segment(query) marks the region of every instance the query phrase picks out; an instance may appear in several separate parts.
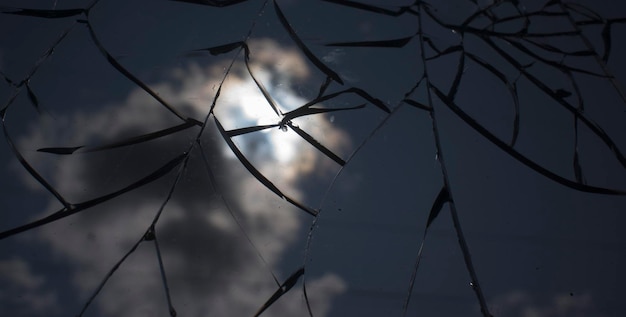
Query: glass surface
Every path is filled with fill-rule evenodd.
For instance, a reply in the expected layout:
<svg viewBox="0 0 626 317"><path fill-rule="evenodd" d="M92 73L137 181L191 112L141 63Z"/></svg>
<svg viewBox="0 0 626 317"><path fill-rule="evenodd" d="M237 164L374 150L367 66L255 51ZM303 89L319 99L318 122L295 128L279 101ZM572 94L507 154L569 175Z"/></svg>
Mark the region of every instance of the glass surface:
<svg viewBox="0 0 626 317"><path fill-rule="evenodd" d="M0 311L8 316L533 316L618 316L624 311L626 250L626 197L626 127L624 3L616 1L392 1L200 0L170 1L4 1L0 1L0 57L3 140L0 145Z"/></svg>

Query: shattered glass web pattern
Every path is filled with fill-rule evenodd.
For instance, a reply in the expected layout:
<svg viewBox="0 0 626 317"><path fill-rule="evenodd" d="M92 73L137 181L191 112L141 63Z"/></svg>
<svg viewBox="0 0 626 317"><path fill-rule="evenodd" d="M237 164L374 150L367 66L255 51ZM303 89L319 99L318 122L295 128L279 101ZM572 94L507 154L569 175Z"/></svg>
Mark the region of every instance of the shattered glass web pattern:
<svg viewBox="0 0 626 317"><path fill-rule="evenodd" d="M103 1L87 3L54 2L51 9L23 4L1 7L6 24L30 26L23 36L36 44L15 47L26 52L18 64L0 58L5 102L1 110L6 153L12 155L12 173L47 202L27 201L5 205L0 238L6 243L22 244L50 255L55 288L38 273L47 261L13 249L0 259L0 274L7 286L0 292L0 301L14 312L33 315L49 314L111 316L175 315L256 316L413 315L428 306L421 299L442 294L420 282L422 270L432 270L440 260L455 284L447 301L457 302L458 314L505 315L534 300L531 294L512 290L506 296L486 291L494 278L478 264L487 248L469 243L462 230L469 216L462 216L465 188L475 186L460 178L454 153L468 144L451 143L453 124L462 125L501 156L567 190L617 198L626 194L623 125L626 120L626 97L618 76L625 70L618 57L625 18L598 13L592 6L561 1L448 1L441 3L398 1L384 3L331 0L317 2L281 1L203 1L179 0L156 3ZM564 293L553 297L553 303L518 316L564 316L590 309L592 294ZM432 249L451 250L448 257L434 254ZM614 215L601 224L608 225L620 218ZM372 205L362 210L359 199ZM16 210L39 210L25 215Z"/></svg>

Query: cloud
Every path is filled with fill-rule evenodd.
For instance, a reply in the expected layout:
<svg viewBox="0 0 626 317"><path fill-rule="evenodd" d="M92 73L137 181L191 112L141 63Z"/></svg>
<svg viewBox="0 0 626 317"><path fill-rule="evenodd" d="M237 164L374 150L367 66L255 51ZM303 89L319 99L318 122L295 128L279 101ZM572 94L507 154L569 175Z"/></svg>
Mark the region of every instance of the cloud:
<svg viewBox="0 0 626 317"><path fill-rule="evenodd" d="M45 278L32 272L30 267L26 261L16 258L0 261L0 282L3 286L0 290L0 301L5 306L14 306L21 307L19 313L25 315L34 313L39 314L49 312L57 311L59 307L55 304L57 299L55 294L49 291L44 291Z"/></svg>
<svg viewBox="0 0 626 317"><path fill-rule="evenodd" d="M196 146L169 203L165 207L156 228L156 232L174 306L181 316L234 316L251 315L278 289L269 269L258 256L256 248L281 281L291 274L277 270L286 250L299 238L303 212L276 197L247 172L229 151L210 122L201 139L203 152ZM85 302L104 277L142 235L163 203L175 179L173 173L161 180L88 210L39 229L41 242L76 267L72 281ZM188 148L199 129L190 130L134 146L99 152L56 157L32 151L27 153L30 163L48 174L56 189L72 202L84 201L119 189L149 173ZM20 141L20 148L30 148L104 143L165 128L180 123L142 90L131 91L125 102L78 113L47 122L45 131L36 129ZM144 242L122 264L96 298L94 306L105 316L151 316L168 312L154 242ZM303 180L330 167L321 154L292 131L276 130L234 139L239 147L264 175L297 200L307 196L297 185ZM306 80L308 70L299 55L270 41L264 40L249 44L254 53L252 68L285 112L305 103L290 87L290 82ZM228 60L206 68L194 65L172 70L172 81L149 85L161 96L185 114L201 120L208 110ZM215 113L227 129L258 124L264 120L279 121L245 70L243 63L237 62L225 83ZM324 316L330 309L332 298L345 290L346 284L332 273L316 278L308 278L310 300L318 316ZM304 120L300 128L323 129L329 135L324 140L330 147L341 148L350 144L345 134L335 128L321 115ZM304 314L300 290L293 289L263 316L291 316ZM206 170L208 164L219 184L212 184ZM47 214L58 208L58 203L51 200ZM36 187L29 175L22 172L24 181Z"/></svg>
<svg viewBox="0 0 626 317"><path fill-rule="evenodd" d="M538 298L526 292L520 291L514 291L499 297L491 301L492 313L496 316L525 317L577 317L592 316L601 317L594 305L591 294L587 293L580 294L568 293L555 294L546 301Z"/></svg>

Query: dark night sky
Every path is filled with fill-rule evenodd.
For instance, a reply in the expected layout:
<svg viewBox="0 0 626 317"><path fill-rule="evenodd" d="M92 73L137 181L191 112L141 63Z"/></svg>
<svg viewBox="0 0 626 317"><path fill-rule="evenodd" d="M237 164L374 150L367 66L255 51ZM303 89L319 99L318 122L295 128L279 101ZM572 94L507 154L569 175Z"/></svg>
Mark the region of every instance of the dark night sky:
<svg viewBox="0 0 626 317"><path fill-rule="evenodd" d="M252 316L284 281L304 263L307 294L315 316L400 316L431 207L443 184L440 160L444 160L458 214L490 312L499 317L621 316L624 306L626 223L624 196L585 193L558 184L514 159L466 124L438 99L432 104L442 149L438 155L430 112L401 102L423 73L418 36L402 48L325 46L329 43L405 38L417 34L418 22L412 14L391 17L321 1L282 0L276 2L313 55L337 73L345 84L331 83L328 93L351 87L363 89L392 109L391 115L353 93L324 102L323 106L338 108L365 104L365 108L299 117L293 122L349 163L342 168L292 131L275 128L232 138L237 146L258 170L288 196L322 211L310 230L314 218L273 194L246 170L224 142L212 117L190 154L188 164L177 179L177 167L161 179L88 210L42 227L0 241L0 311L13 316L65 316L78 314L107 273L142 236L161 207L165 206L155 229L174 307L180 316ZM201 129L195 127L144 143L102 151L61 156L36 151L40 148L103 144L179 125L182 121L110 65L94 43L85 24L75 24L76 17L49 20L2 13L0 20L0 72L17 83L66 29L72 29L28 82L41 110L38 114L24 87L7 112L4 125L23 157L72 204L116 191L155 170L190 148ZM227 130L279 122L245 68L243 53L231 52L215 56L193 50L248 40L252 71L284 113L314 99L325 77L298 48L280 23L273 2L251 1L220 9L185 2L138 1L101 1L90 11L89 20L99 41L117 61L181 113L203 122L226 70L230 68L214 113ZM520 125L515 150L556 174L573 181L574 116L545 94L477 37L466 35L464 49L486 61L517 85ZM407 316L480 316L480 309L472 288L447 203L429 228ZM122 264L88 308L85 316L169 316L154 242L144 242ZM511 140L514 111L509 89L493 73L467 58L456 103L503 142ZM57 211L63 206L24 170L6 142L1 142L0 229L4 231ZM626 105L608 80L576 73L586 112L621 149L626 149ZM578 145L581 165L588 185L626 190L625 170L607 146L579 121ZM574 91L565 75L519 52L513 57L528 66L527 71L555 90ZM307 316L301 278L294 288L264 312L263 316ZM447 90L455 78L459 57L455 52L427 63L432 84ZM624 24L612 26L611 56L607 65L618 81L626 77ZM51 9L83 8L87 1L0 1L0 7ZM474 10L469 0L432 4L439 16L454 24ZM426 18L423 23L426 35L442 48L457 44L460 36ZM607 19L626 16L626 8L621 1L586 2ZM532 22L530 32L569 29L567 18L545 17ZM563 37L544 42L571 51L584 46L577 38ZM603 53L602 27L585 27L585 36ZM567 58L568 65L600 72L592 57ZM426 85L419 86L409 97L428 105ZM7 102L15 88L2 84L0 97ZM522 1L531 12L545 1ZM515 12L503 4L501 14ZM496 40L508 53L515 50ZM541 55L558 61L556 53ZM163 204L174 183L172 198ZM563 99L575 105L575 95ZM502 32L517 25L502 25ZM404 5L407 0L386 3Z"/></svg>

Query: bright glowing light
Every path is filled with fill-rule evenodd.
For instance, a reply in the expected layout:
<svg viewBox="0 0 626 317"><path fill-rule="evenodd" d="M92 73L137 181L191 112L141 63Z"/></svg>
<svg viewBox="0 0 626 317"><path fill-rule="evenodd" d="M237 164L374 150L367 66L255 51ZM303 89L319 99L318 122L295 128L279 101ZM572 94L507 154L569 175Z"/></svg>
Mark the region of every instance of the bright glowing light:
<svg viewBox="0 0 626 317"><path fill-rule="evenodd" d="M223 145L222 151L230 154L218 162L226 169L215 171L227 179L222 186L224 193L214 192L199 163L186 171L158 223L157 228L171 290L180 315L250 316L277 287L265 269L258 269L261 263L223 202L215 197L229 192L238 198L230 203L237 206L239 221L245 225L245 233L256 245L274 271L287 248L297 240L301 224L298 210L272 194L243 169L232 168L240 164L224 142L207 142L215 146ZM163 193L135 190L108 202L98 212L74 214L71 221L54 222L38 231L40 241L69 263L75 290L90 295L113 265L145 231L163 202ZM58 119L64 124L43 131L35 130L20 142L23 147L44 147L68 142L64 136L73 135L72 144L83 144L91 140L117 140L122 135L148 133L162 127L171 126L172 115L155 107L153 99L137 88L123 103L103 107L91 113L79 113ZM55 164L43 156L33 156L32 164L50 168L57 188L70 197L85 195L84 189L102 186L102 172L125 176L137 174L137 165L152 162L154 153L169 155L188 144L188 136L177 134L142 144L139 152L128 146L120 151L99 152L99 161L87 156L69 156ZM239 148L260 172L282 189L289 189L292 198L300 200L306 195L295 182L326 167L319 162L320 153L294 132L274 128L264 132L254 132L234 139ZM162 304L162 296L152 296L159 287L159 274L152 248L138 248L136 253L123 263L95 301L102 315L136 316ZM281 117L274 112L252 79L247 75L243 63L235 63L236 70L229 74L214 112L226 129L278 123ZM307 103L286 84L272 87L268 84L278 75L284 84L291 78L303 79L309 74L300 56L267 41L250 41L251 50L259 52L252 60L255 76L267 85L266 89L283 112ZM150 85L163 98L176 105L192 105L182 110L197 118L204 118L222 77L222 70L229 60L207 69L192 65L187 68L172 70L172 81L179 80L178 87L170 82ZM322 317L333 297L345 291L345 283L335 275L329 274L311 280L309 298L320 305ZM348 142L344 134L330 125L322 115L314 115L301 126L304 130L322 127L331 142ZM290 316L305 315L299 293L293 290L276 304L276 309ZM263 70L263 65L280 62L273 72ZM52 201L43 215L47 215L58 206ZM32 181L32 177L22 170L24 181ZM111 176L111 181L120 181L120 187L128 184ZM123 152L129 155L121 158L116 155ZM219 141L219 134L208 137ZM201 155L191 157L201 161ZM229 275L235 269L236 275Z"/></svg>

